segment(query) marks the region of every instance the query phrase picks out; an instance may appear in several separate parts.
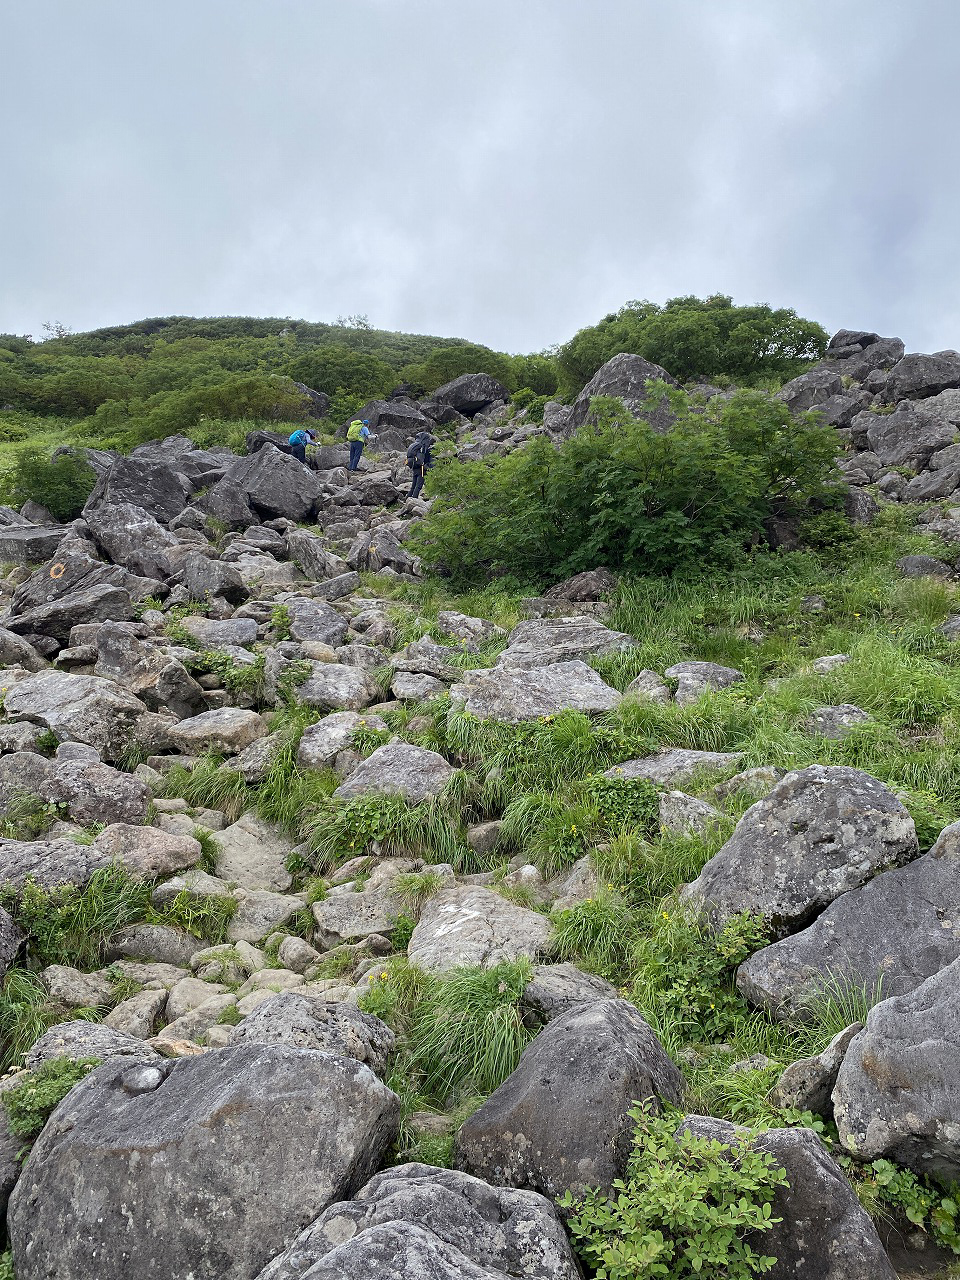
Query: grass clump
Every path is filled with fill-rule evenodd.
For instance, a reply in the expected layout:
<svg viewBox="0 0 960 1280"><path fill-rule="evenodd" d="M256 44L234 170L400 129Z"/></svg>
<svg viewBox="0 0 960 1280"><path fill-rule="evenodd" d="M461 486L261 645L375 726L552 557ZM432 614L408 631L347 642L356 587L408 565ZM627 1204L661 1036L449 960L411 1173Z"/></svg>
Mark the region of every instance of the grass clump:
<svg viewBox="0 0 960 1280"><path fill-rule="evenodd" d="M98 968L102 963L107 940L119 930L145 917L150 901L150 885L133 879L120 865L112 864L96 871L84 888L68 885L47 890L29 880L18 895L13 889L0 890L0 902L29 937L29 951L34 961L41 966L60 964L88 971Z"/></svg>
<svg viewBox="0 0 960 1280"><path fill-rule="evenodd" d="M642 1277L690 1278L713 1275L742 1280L768 1273L778 1260L755 1249L764 1233L781 1220L771 1213L776 1189L787 1184L786 1174L771 1155L755 1150L751 1135L738 1135L730 1145L677 1130L680 1114L653 1119L638 1105L630 1113L636 1124L633 1150L625 1178L613 1181L613 1195L594 1190L579 1198L567 1193L559 1204L568 1214L568 1224L577 1252L597 1276L612 1280L638 1280Z"/></svg>
<svg viewBox="0 0 960 1280"><path fill-rule="evenodd" d="M212 945L220 945L228 940L229 925L238 908L238 901L232 897L196 895L184 888L160 909L150 908L145 915L148 922L182 928L195 937Z"/></svg>
<svg viewBox="0 0 960 1280"><path fill-rule="evenodd" d="M47 992L36 975L26 970L12 969L6 974L0 987L0 1072L23 1060L24 1056L49 1027L59 1020L60 1014L48 1000ZM82 1016L75 1012L74 1017Z"/></svg>
<svg viewBox="0 0 960 1280"><path fill-rule="evenodd" d="M76 1084L85 1078L101 1061L96 1058L75 1059L67 1058L55 1058L44 1061L37 1068L20 1076L17 1085L3 1094L2 1098L11 1134L30 1142L39 1135L53 1111Z"/></svg>

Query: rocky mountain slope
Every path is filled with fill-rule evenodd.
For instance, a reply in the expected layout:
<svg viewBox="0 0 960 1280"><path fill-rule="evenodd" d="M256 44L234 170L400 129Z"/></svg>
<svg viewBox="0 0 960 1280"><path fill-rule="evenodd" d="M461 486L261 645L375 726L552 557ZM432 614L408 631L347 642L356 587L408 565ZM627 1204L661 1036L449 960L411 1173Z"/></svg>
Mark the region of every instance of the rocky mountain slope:
<svg viewBox="0 0 960 1280"><path fill-rule="evenodd" d="M943 762L955 747L954 566L944 558L960 536L960 354L906 355L899 340L843 331L817 366L778 393L795 412L816 408L832 423L874 604L870 639L858 639L862 605L841 568L816 592L800 570L756 591L752 605L671 631L647 665L660 604L630 622L629 587L601 568L521 601L487 593L485 611L445 597L404 544L430 500L406 500L405 446L422 429L445 435L460 460L505 453L536 434L562 439L588 419L591 396L613 394L635 409L668 373L634 355L615 356L572 405L547 404L542 425L511 409L505 388L487 374L462 376L420 403L401 396L365 406L377 440L352 478L343 444L323 445L306 469L268 432L252 433L245 457L172 436L123 455L87 450L99 478L80 519L61 526L37 506L0 510L0 691L0 959L5 1111L0 1188L18 1280L98 1276L268 1280L385 1277L572 1280L601 1264L576 1204L635 1168L635 1104L670 1118L669 1142L706 1160L737 1149L736 1121L759 1124L770 1170L768 1220L742 1232L779 1277L861 1278L934 1273L948 1261L957 1208L942 1186L960 1180L958 1026L960 824L937 821L958 798ZM882 690L869 685L887 639L898 648ZM749 664L775 635L777 661ZM741 666L717 660L723 644L745 655ZM728 1275L723 1254L702 1275Z"/></svg>

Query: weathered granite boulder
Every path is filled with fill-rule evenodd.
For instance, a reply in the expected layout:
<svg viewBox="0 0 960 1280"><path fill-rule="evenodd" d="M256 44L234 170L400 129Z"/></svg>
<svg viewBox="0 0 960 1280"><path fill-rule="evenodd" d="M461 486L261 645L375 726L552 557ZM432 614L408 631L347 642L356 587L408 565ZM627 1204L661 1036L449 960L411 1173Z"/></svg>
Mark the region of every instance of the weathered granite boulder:
<svg viewBox="0 0 960 1280"><path fill-rule="evenodd" d="M462 375L436 389L431 397L434 402L454 408L460 413L470 417L495 402L509 400L509 391L501 382L492 376L484 373Z"/></svg>
<svg viewBox="0 0 960 1280"><path fill-rule="evenodd" d="M450 687L451 699L467 713L481 719L513 723L555 715L565 710L593 713L611 710L619 704L622 696L583 661L574 660L533 667L507 667L465 672L461 683Z"/></svg>
<svg viewBox="0 0 960 1280"><path fill-rule="evenodd" d="M842 1146L859 1160L870 1161L883 1157L951 1183L960 1179L960 960L956 960L911 991L882 1001L870 1010L863 1030L853 1038L842 1061L833 1095L834 1113Z"/></svg>
<svg viewBox="0 0 960 1280"><path fill-rule="evenodd" d="M150 512L129 502L113 503L104 502L97 505L88 515L87 523L97 545L114 564L119 564L138 575L163 581L171 575L172 563L167 553L178 546L177 538L160 524Z"/></svg>
<svg viewBox="0 0 960 1280"><path fill-rule="evenodd" d="M613 653L632 647L635 643L632 636L610 630L596 619L589 616L532 619L518 624L510 634L508 644L497 660L497 668L519 668L542 667L598 655Z"/></svg>
<svg viewBox="0 0 960 1280"><path fill-rule="evenodd" d="M664 673L668 678L676 678L678 682L675 699L678 704L685 705L694 702L706 692L724 689L744 679L743 673L735 669L709 662L691 662L678 663L666 669Z"/></svg>
<svg viewBox="0 0 960 1280"><path fill-rule="evenodd" d="M877 876L862 887L841 895L804 930L753 953L738 969L737 985L746 1000L787 1019L797 1016L812 999L836 982L893 996L907 993L960 957L960 822L945 828L929 854Z"/></svg>
<svg viewBox="0 0 960 1280"><path fill-rule="evenodd" d="M364 1063L379 1075L383 1075L396 1042L393 1032L380 1019L362 1012L352 1005L325 1001L292 991L271 997L245 1018L233 1033L232 1043L280 1043L302 1048L323 1050Z"/></svg>
<svg viewBox="0 0 960 1280"><path fill-rule="evenodd" d="M255 711L229 706L204 712L178 723L172 731L172 737L184 751L196 753L212 749L234 754L267 734L267 724Z"/></svg>
<svg viewBox="0 0 960 1280"><path fill-rule="evenodd" d="M84 518L94 516L96 509L103 505L130 504L141 508L159 521L165 524L181 513L187 504L191 491L189 482L169 465L140 458L116 456L108 469L101 474L83 509Z"/></svg>
<svg viewBox="0 0 960 1280"><path fill-rule="evenodd" d="M349 800L364 796L383 795L401 795L412 804L418 804L439 794L453 776L454 770L439 753L404 742L392 742L379 747L349 775L333 794L335 799Z"/></svg>
<svg viewBox="0 0 960 1280"><path fill-rule="evenodd" d="M254 1276L330 1203L353 1193L375 1170L396 1132L400 1103L369 1069L348 1058L281 1045L242 1045L179 1060L123 1067L110 1061L97 1069L65 1099L35 1145L11 1199L8 1226L21 1278L35 1280L54 1274L67 1280L90 1276L90 1257L95 1257L98 1280L130 1280L132 1257L139 1275L224 1280Z"/></svg>
<svg viewBox="0 0 960 1280"><path fill-rule="evenodd" d="M137 723L148 710L143 702L110 681L93 676L74 675L47 669L31 675L6 692L3 706L7 715L37 722L53 732L60 741L75 741L90 744L106 759L115 759L129 744Z"/></svg>
<svg viewBox="0 0 960 1280"><path fill-rule="evenodd" d="M261 1273L257 1280L367 1280L373 1276L386 1280L530 1280L579 1280L580 1272L559 1219L548 1201L535 1193L493 1187L462 1172L409 1163L377 1174L350 1202L334 1204Z"/></svg>
<svg viewBox="0 0 960 1280"><path fill-rule="evenodd" d="M501 962L525 956L535 960L550 950L551 925L546 916L515 904L486 888L472 885L457 885L440 891L427 899L408 945L408 955L410 962L430 972L446 972L459 967L492 967Z"/></svg>
<svg viewBox="0 0 960 1280"><path fill-rule="evenodd" d="M616 1177L623 1177L632 1147L633 1123L628 1114L634 1103L647 1101L656 1114L662 1101L677 1105L682 1095L682 1076L633 1005L615 998L578 1006L548 1024L524 1051L518 1067L462 1127L455 1143L454 1166L497 1185L524 1187L556 1199L569 1189L609 1188Z"/></svg>
<svg viewBox="0 0 960 1280"><path fill-rule="evenodd" d="M714 752L680 748L666 748L651 756L623 762L605 771L604 776L611 778L644 779L659 785L688 785L699 775L727 771L736 766L743 754L736 752Z"/></svg>
<svg viewBox="0 0 960 1280"><path fill-rule="evenodd" d="M379 716L372 714L366 715L350 711L330 713L304 730L299 743L297 753L297 764L307 768L323 768L332 764L340 752L351 747L357 731L365 727L379 731L386 731L387 725Z"/></svg>
<svg viewBox="0 0 960 1280"><path fill-rule="evenodd" d="M682 891L685 901L704 906L713 922L720 923L745 910L764 917L775 939L804 927L827 905L842 894L861 885L877 873L908 861L919 853L913 821L897 797L880 782L857 769L816 765L788 774L770 793L748 810L723 848L705 865L699 877Z"/></svg>
<svg viewBox="0 0 960 1280"><path fill-rule="evenodd" d="M574 403L567 427L570 432L583 425L589 417L591 400L595 397L614 397L622 400L627 410L633 415L650 422L654 429L662 433L666 431L673 420L666 397L650 410L647 406L651 383L661 382L675 387L677 381L663 368L636 355L626 353L617 355L603 365L585 386Z"/></svg>
<svg viewBox="0 0 960 1280"><path fill-rule="evenodd" d="M931 354L906 354L891 369L885 393L890 400L911 399L922 399L935 396L946 389L960 387L960 353L954 350L946 350Z"/></svg>

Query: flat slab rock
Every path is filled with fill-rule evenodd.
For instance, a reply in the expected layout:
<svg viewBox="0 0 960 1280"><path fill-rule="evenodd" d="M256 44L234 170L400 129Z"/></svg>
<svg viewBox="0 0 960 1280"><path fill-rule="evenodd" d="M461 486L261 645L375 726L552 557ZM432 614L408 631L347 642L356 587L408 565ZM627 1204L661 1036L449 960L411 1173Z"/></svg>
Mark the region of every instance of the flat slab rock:
<svg viewBox="0 0 960 1280"><path fill-rule="evenodd" d="M498 658L497 667L539 667L597 655L608 654L632 647L637 643L631 635L610 630L594 618L587 615L546 619L534 619L519 623L510 634L507 646Z"/></svg>
<svg viewBox="0 0 960 1280"><path fill-rule="evenodd" d="M503 961L527 957L533 960L548 951L551 928L548 918L538 913L516 905L492 891L479 886L457 886L435 893L425 903L408 945L408 957L410 962L430 972L441 973L460 967L492 967Z"/></svg>
<svg viewBox="0 0 960 1280"><path fill-rule="evenodd" d="M454 1166L497 1185L523 1187L556 1199L567 1190L582 1191L590 1187L610 1187L615 1178L623 1176L632 1148L633 1123L628 1114L635 1102L647 1100L656 1114L661 1100L677 1105L683 1093L682 1076L634 1006L621 999L599 999L588 1005L580 1005L549 1023L526 1048L516 1069L462 1127L455 1143Z"/></svg>
<svg viewBox="0 0 960 1280"><path fill-rule="evenodd" d="M881 989L884 996L904 995L960 957L960 822L945 828L932 849L921 858L876 876L863 887L841 895L806 929L754 953L738 968L737 986L746 1000L783 1018L792 1018L815 995L837 979L868 990Z"/></svg>
<svg viewBox="0 0 960 1280"><path fill-rule="evenodd" d="M411 744L397 742L386 744L378 748L356 768L334 793L334 799L347 800L369 795L401 795L412 804L417 804L439 794L455 772L452 766L438 753Z"/></svg>
<svg viewBox="0 0 960 1280"><path fill-rule="evenodd" d="M622 695L604 682L594 670L578 659L534 667L497 667L488 671L473 672L461 683L451 687L451 697L466 713L483 719L514 723L555 715L569 709L587 714L612 710L619 704Z"/></svg>
<svg viewBox="0 0 960 1280"><path fill-rule="evenodd" d="M651 756L624 762L605 771L604 777L630 780L643 779L659 785L670 786L689 783L699 774L728 771L736 766L742 757L742 753L701 751L681 748L667 748Z"/></svg>
<svg viewBox="0 0 960 1280"><path fill-rule="evenodd" d="M379 1172L351 1201L333 1205L259 1275L258 1280L299 1280L307 1274L313 1280L412 1280L416 1277L432 1280L579 1280L580 1272L558 1216L549 1201L535 1193L495 1187L459 1171L411 1163Z"/></svg>
<svg viewBox="0 0 960 1280"><path fill-rule="evenodd" d="M93 846L79 845L72 840L32 841L0 840L0 886L21 890L29 879L46 889L68 884L84 887L95 872L109 864L111 858Z"/></svg>
<svg viewBox="0 0 960 1280"><path fill-rule="evenodd" d="M857 769L816 765L787 774L766 797L753 805L739 822L732 837L704 867L699 877L682 891L683 900L703 906L716 924L746 910L764 917L775 939L805 927L816 914L839 896L864 884L871 876L909 861L919 853L914 823L900 801L883 783Z"/></svg>
<svg viewBox="0 0 960 1280"><path fill-rule="evenodd" d="M10 1201L9 1228L20 1280L37 1280L54 1275L66 1280L86 1280L95 1257L97 1280L130 1280L132 1257L139 1276L234 1280L255 1275L331 1203L349 1196L371 1176L396 1134L400 1103L369 1069L348 1058L282 1045L250 1044L171 1061L129 1066L109 1062L99 1067L69 1094L37 1140Z"/></svg>

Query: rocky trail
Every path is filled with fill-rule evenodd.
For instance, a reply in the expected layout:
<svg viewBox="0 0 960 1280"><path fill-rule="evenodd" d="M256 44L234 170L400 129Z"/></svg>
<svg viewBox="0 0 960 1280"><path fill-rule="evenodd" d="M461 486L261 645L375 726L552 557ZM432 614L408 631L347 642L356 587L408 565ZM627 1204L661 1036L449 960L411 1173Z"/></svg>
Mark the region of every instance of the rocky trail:
<svg viewBox="0 0 960 1280"><path fill-rule="evenodd" d="M639 642L612 622L618 580L601 568L524 599L512 626L450 607L420 612L421 565L406 543L430 499L406 499L405 445L427 428L461 461L503 454L538 434L560 441L587 420L593 395L615 395L635 410L666 371L627 354L605 364L573 405L547 404L542 425L512 412L505 389L486 374L462 376L426 400L371 401L362 411L377 439L350 477L345 444L320 445L309 469L286 452L283 435L253 432L245 457L172 436L122 455L86 450L99 478L80 519L62 526L36 505L0 510L0 819L0 1022L8 1095L77 1063L77 1080L28 1140L0 1110L0 1194L17 1280L153 1277L211 1280L364 1280L372 1275L430 1280L574 1280L587 1274L565 1228L564 1194L609 1187L628 1172L637 1102L694 1138L737 1141L729 1119L693 1114L687 1076L703 1045L684 1046L642 1017L616 972L588 972L558 943L557 918L588 920L608 875L564 819L565 857L530 859L541 811L525 811L505 780L518 762L556 791L535 751L552 726L569 726L563 780L633 805L655 837L709 841L676 906L706 920L704 935L730 937L745 913L764 919L764 937L736 962L736 991L764 1026L802 1021L811 997L841 979L879 995L867 1014L769 1078L771 1104L794 1122L768 1125L758 1145L786 1174L758 1250L777 1259L773 1279L858 1280L945 1274L950 1254L905 1218L877 1225L856 1196L845 1161L960 1182L960 822L926 842L898 791L860 767L817 760L796 769L750 757L740 743L693 747L643 736L649 707L681 715L740 696L744 671L683 656L617 684L610 672ZM960 543L960 354L906 355L900 340L844 330L831 341L826 360L778 393L794 412L817 408L836 429L850 521L865 526L893 504L925 503L920 528L946 548ZM452 1078L404 1091L402 1065L419 1032L411 991L452 1002L464 970L522 975L507 1015L516 1060L463 1114ZM840 743L874 718L868 708L824 698L804 724L817 743ZM914 553L898 564L903 579L953 579L944 557ZM817 652L804 677L829 685L850 656ZM415 1157L443 1149L452 1168ZM960 638L960 617L950 616L942 636Z"/></svg>

